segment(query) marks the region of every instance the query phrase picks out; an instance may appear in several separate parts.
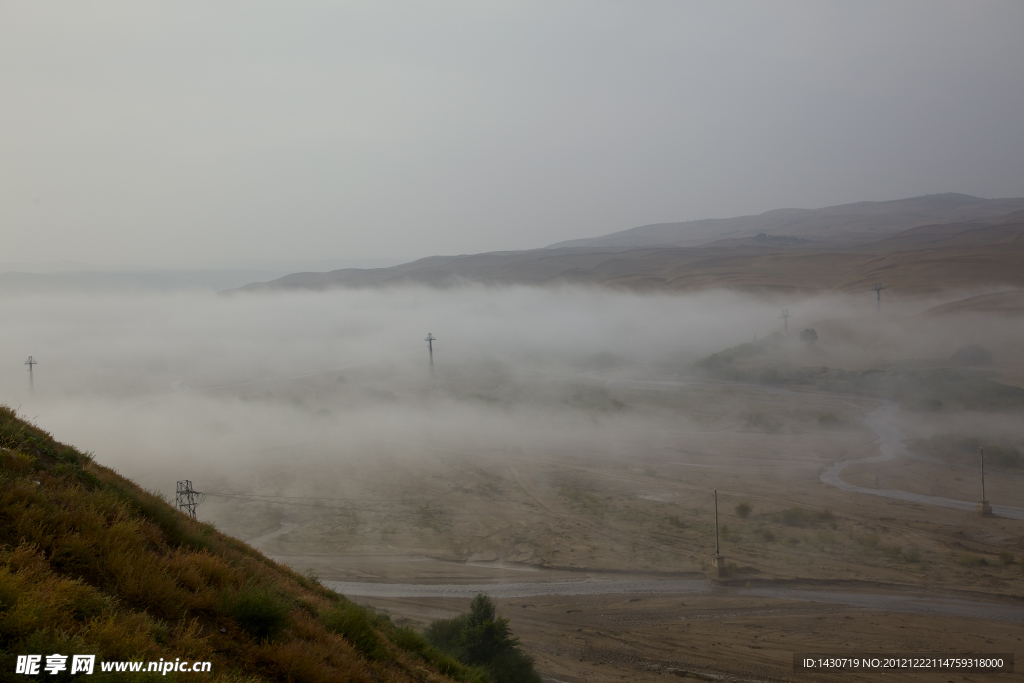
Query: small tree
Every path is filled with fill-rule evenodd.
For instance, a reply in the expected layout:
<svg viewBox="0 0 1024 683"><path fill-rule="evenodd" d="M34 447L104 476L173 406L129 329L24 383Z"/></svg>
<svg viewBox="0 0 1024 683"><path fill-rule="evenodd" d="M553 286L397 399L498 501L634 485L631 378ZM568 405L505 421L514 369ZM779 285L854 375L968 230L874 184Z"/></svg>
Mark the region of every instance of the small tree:
<svg viewBox="0 0 1024 683"><path fill-rule="evenodd" d="M811 328L806 328L801 332L799 336L800 340L808 344L814 344L818 340L818 336L815 330Z"/></svg>
<svg viewBox="0 0 1024 683"><path fill-rule="evenodd" d="M744 501L735 506L735 511L737 515L741 518L747 518L750 514L752 510L752 506L748 501Z"/></svg>
<svg viewBox="0 0 1024 683"><path fill-rule="evenodd" d="M464 664L483 667L495 683L540 683L540 678L534 669L533 659L519 648L519 639L512 633L508 619L498 615L493 601L485 594L480 593L473 599L469 612L450 619L434 621L427 629L425 635L434 646L454 656Z"/></svg>

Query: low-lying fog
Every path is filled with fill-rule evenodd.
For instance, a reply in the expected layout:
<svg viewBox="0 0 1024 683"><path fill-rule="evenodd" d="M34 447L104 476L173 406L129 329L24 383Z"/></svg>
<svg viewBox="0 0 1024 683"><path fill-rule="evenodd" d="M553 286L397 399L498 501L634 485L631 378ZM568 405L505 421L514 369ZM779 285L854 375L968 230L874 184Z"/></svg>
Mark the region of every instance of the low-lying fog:
<svg viewBox="0 0 1024 683"><path fill-rule="evenodd" d="M407 455L426 445L493 453L558 444L612 444L620 434L661 424L683 431L688 423L658 410L624 410L603 390L605 374L623 366L641 366L670 382L684 381L695 361L712 353L782 329L781 302L720 291L683 295L644 295L583 288L542 289L350 290L266 295L160 294L13 296L0 299L0 344L5 360L0 366L0 399L60 439L93 452L98 460L149 488L172 494L176 479L192 479L198 488L236 488L256 463L294 464L303 456L318 464ZM991 325L915 317L935 301L890 302L884 315L875 314L873 296L808 298L788 305L790 336L817 325L820 365L869 365L904 359L946 357L963 344L984 343L999 359L1022 338L1019 322L993 321ZM424 338L428 331L436 336L433 372ZM24 361L31 353L37 361L31 387Z"/></svg>

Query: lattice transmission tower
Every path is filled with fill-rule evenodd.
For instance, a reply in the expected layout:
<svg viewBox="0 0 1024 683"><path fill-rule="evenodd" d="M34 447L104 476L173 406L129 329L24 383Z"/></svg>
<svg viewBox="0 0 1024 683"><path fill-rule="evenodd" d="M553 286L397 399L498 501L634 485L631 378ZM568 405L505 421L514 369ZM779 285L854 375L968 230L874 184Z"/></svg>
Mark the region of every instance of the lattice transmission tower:
<svg viewBox="0 0 1024 683"><path fill-rule="evenodd" d="M176 498L175 505L181 511L196 519L196 507L205 501L206 494L193 490L191 480L177 481Z"/></svg>

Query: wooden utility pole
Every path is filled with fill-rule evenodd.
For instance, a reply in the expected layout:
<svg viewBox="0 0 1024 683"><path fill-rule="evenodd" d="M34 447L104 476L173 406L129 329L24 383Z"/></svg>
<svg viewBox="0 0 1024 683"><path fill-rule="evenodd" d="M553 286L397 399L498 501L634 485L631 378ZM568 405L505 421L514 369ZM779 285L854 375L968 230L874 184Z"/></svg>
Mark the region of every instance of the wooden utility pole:
<svg viewBox="0 0 1024 683"><path fill-rule="evenodd" d="M718 512L717 489L714 489L715 520L716 546L716 551L712 562L713 566L716 570L716 574L718 578L723 578L727 576L727 572L725 563L725 559L720 552L719 526L718 519Z"/></svg>
<svg viewBox="0 0 1024 683"><path fill-rule="evenodd" d="M979 514L986 517L993 516L993 514L991 506L987 500L985 490L984 459L984 449L979 447L980 461L981 479L982 499L976 508Z"/></svg>
<svg viewBox="0 0 1024 683"><path fill-rule="evenodd" d="M429 355L430 361L430 366L433 367L432 342L437 339L432 334L428 332L428 334L425 339L428 344Z"/></svg>
<svg viewBox="0 0 1024 683"><path fill-rule="evenodd" d="M39 362L33 360L35 359L30 355L27 360L24 364L28 366L29 375L30 379L30 388L34 389L34 385L33 366Z"/></svg>

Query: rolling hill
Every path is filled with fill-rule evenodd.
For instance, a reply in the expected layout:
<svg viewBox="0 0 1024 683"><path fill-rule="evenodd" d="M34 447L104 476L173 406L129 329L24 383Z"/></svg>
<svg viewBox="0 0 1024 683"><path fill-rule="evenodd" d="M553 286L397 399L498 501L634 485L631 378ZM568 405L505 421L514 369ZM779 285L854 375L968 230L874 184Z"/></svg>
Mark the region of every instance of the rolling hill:
<svg viewBox="0 0 1024 683"><path fill-rule="evenodd" d="M809 238L774 239L770 236L719 239L705 246L597 247L567 247L453 256L436 256L389 268L292 274L270 282L246 285L242 291L423 285L441 287L472 283L498 286L520 284L534 285L587 284L642 290L686 291L713 288L770 291L857 291L869 289L875 282L885 282L892 293L917 294L964 288L1024 288L1024 210L967 222L947 222L913 227L867 242L860 242L861 231L844 246L842 229L832 239L833 247ZM1017 200L990 200L1006 206Z"/></svg>
<svg viewBox="0 0 1024 683"><path fill-rule="evenodd" d="M822 247L850 246L872 242L908 229L924 225L973 222L995 218L1024 209L1024 198L986 199L955 193L947 193L881 202L865 202L815 209L779 209L753 216L646 225L598 237L572 240L553 244L548 248L586 248L675 246L679 247L704 246L720 240L751 238L759 234L800 238L811 241Z"/></svg>

